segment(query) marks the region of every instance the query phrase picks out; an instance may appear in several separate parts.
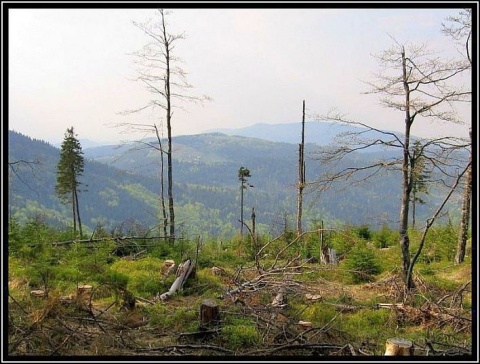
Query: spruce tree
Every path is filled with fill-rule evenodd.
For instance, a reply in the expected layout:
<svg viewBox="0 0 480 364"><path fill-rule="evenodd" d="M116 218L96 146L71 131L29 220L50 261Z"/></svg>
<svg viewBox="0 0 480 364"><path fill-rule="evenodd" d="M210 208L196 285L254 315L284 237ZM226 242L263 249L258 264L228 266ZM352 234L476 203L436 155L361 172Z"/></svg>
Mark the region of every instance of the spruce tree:
<svg viewBox="0 0 480 364"><path fill-rule="evenodd" d="M82 229L79 208L78 195L80 183L78 179L82 174L84 170L84 160L81 145L75 135L73 127L68 128L61 146L60 159L57 168L57 182L55 189L57 195L65 204L70 203L72 204L73 227L75 237L77 230L77 220L79 229L80 237L82 234Z"/></svg>

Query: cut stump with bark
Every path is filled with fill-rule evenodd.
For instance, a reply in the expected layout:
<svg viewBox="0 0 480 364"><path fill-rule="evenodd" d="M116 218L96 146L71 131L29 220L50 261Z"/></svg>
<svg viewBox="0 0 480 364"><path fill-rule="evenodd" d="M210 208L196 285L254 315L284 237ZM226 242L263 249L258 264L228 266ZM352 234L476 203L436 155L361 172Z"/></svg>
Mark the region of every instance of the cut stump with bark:
<svg viewBox="0 0 480 364"><path fill-rule="evenodd" d="M202 301L200 308L200 328L205 328L209 326L209 325L218 321L220 317L219 308L217 304L214 300L210 299L206 299Z"/></svg>
<svg viewBox="0 0 480 364"><path fill-rule="evenodd" d="M93 287L90 285L79 285L77 288L77 297L81 300L87 300L91 298Z"/></svg>
<svg viewBox="0 0 480 364"><path fill-rule="evenodd" d="M31 296L34 297L41 298L46 297L46 292L43 290L32 290L30 293Z"/></svg>
<svg viewBox="0 0 480 364"><path fill-rule="evenodd" d="M412 341L400 338L390 338L392 339L387 339L386 343L386 347L385 356L414 356L414 346Z"/></svg>

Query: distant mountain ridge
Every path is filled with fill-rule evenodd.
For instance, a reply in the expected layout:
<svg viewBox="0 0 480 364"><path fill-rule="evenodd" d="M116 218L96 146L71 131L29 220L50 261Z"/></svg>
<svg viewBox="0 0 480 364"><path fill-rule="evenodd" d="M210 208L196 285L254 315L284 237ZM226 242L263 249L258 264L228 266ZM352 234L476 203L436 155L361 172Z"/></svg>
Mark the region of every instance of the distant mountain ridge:
<svg viewBox="0 0 480 364"><path fill-rule="evenodd" d="M280 142L298 144L301 142L301 121L294 123L271 124L263 123L259 123L249 126L241 128L221 128L210 130L207 133L216 132L233 136L233 135L253 138L257 138L275 142ZM368 130L365 128L357 127L331 122L314 122L310 121L305 123L305 143L311 143L319 145L325 145L331 143L337 135L349 131L358 132Z"/></svg>
<svg viewBox="0 0 480 364"><path fill-rule="evenodd" d="M282 229L286 216L292 225L296 209L296 186L298 175L298 143L274 142L263 139L217 133L211 133L174 137L173 164L174 192L176 214L179 229L187 234L227 237L238 231L239 195L238 170L242 165L250 169L252 177L248 181L256 187L247 189L244 202L246 210L255 208L258 232ZM126 145L93 147L84 149L85 171L80 181L84 184L84 190L80 194L80 205L82 220L91 230L99 223L110 229L126 229L130 226L142 226L149 229L158 224L160 183L159 176L159 152L142 144L131 143ZM9 175L9 215L25 221L36 216L43 216L48 221L68 226L70 213L68 207L61 204L54 191L56 171L60 151L48 143L30 138L9 130L8 160L40 160L40 164L31 169L27 167L20 170L21 181L13 173ZM304 220L305 227L320 219L330 223L337 222L353 224L374 224L383 221L391 225L398 221L398 209L401 190L397 172L391 171L378 175L369 183L353 188L345 188L342 193L327 190L321 194L306 190ZM309 143L306 147L306 173L308 181L313 181L325 168L314 158L319 145ZM369 153L354 153L334 168L344 168L370 162L374 157L385 156L384 152ZM417 206L418 219L428 210L424 207Z"/></svg>

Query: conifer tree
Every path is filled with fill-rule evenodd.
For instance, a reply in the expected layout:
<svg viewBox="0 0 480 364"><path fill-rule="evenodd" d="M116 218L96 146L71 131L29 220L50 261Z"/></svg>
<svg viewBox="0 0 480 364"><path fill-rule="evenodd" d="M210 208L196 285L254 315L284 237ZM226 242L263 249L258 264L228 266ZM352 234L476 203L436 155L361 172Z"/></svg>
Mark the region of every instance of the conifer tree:
<svg viewBox="0 0 480 364"><path fill-rule="evenodd" d="M61 146L60 159L57 168L57 182L55 189L57 195L65 204L70 203L72 204L73 227L75 237L77 230L77 220L79 229L80 237L82 234L82 228L79 207L78 195L80 183L78 179L82 174L84 170L84 160L81 145L75 135L73 127L67 129L64 140Z"/></svg>
<svg viewBox="0 0 480 364"><path fill-rule="evenodd" d="M416 209L417 203L423 205L427 202L421 198L421 194L425 195L429 195L428 187L428 183L430 178L431 172L428 168L427 161L426 157L423 154L423 147L420 141L414 141L413 155L411 159L411 171L410 171L412 183L411 199L412 211L412 228L415 228L416 218Z"/></svg>

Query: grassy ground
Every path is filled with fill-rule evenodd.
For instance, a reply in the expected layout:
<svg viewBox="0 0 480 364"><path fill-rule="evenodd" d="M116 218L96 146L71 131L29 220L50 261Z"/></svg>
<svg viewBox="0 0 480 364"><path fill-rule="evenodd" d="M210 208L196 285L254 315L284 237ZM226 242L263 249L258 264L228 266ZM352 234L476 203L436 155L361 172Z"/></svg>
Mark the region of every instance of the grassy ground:
<svg viewBox="0 0 480 364"><path fill-rule="evenodd" d="M341 234L331 236L329 242L337 250L340 260L336 266L298 258L311 255L319 243L309 239L306 244L294 244L294 239L252 242L237 239L227 243L185 244L175 248L162 244L147 248L143 246L122 246L121 250L111 242L93 245L76 244L53 247L49 244L27 245L19 238L11 246L8 271L8 356L64 356L167 357L182 356L211 357L302 357L377 356L384 355L386 339L398 337L413 341L416 355L469 355L472 351L472 274L470 257L461 265L454 265L451 258L452 250L439 232L413 270L416 288L406 293L401 277L400 254L397 237L384 230L378 244L353 235ZM179 263L188 257L196 260L196 269L181 291L165 302L158 297L168 291L176 276L167 274L166 259L172 259ZM200 306L208 298L218 305L219 319L207 325L200 325ZM285 289L284 302L280 307L271 304L281 289ZM77 287L90 284L93 290L79 296ZM253 251L257 251L262 246L262 253L255 262ZM33 289L46 294L38 298L32 295ZM47 234L42 238L47 242L51 240Z"/></svg>

